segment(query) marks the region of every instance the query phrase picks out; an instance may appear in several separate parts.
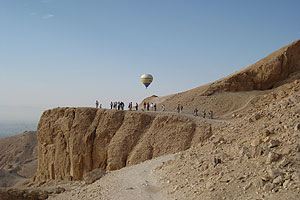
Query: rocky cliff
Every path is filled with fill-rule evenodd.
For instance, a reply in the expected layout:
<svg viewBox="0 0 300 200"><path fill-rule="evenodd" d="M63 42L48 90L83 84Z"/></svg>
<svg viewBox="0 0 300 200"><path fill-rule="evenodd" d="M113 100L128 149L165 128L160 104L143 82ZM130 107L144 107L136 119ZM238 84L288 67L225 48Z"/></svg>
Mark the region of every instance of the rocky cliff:
<svg viewBox="0 0 300 200"><path fill-rule="evenodd" d="M211 136L212 132L211 125L203 120L195 119L191 117L160 113L161 114L131 111L122 111L88 108L58 108L45 111L40 120L37 131L39 156L38 157L38 169L34 179L36 181L42 181L50 179L65 180L81 180L84 174L96 168L103 168L109 170L115 170L166 154L178 152L187 149Z"/></svg>
<svg viewBox="0 0 300 200"><path fill-rule="evenodd" d="M300 71L300 40L298 40L274 52L266 57L251 65L235 73L217 81L211 84L208 88L204 93L204 95L210 95L216 92L221 91L240 91L263 90L270 89L279 86L284 81L290 77L294 73Z"/></svg>

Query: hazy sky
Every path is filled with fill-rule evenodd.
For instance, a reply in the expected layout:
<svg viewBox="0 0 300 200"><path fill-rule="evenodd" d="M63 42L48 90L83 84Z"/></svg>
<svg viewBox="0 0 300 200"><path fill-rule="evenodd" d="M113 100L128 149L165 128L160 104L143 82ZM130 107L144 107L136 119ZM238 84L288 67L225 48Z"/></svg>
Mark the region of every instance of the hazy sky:
<svg viewBox="0 0 300 200"><path fill-rule="evenodd" d="M139 102L144 98L153 94L160 95L166 95L190 89L221 78L257 61L272 52L300 38L300 0L234 0L105 0L0 0L0 106L23 106L49 108L60 106L93 106L96 98L107 107L111 100L119 100ZM154 80L147 90L140 82L140 76L144 73L150 73L154 76Z"/></svg>

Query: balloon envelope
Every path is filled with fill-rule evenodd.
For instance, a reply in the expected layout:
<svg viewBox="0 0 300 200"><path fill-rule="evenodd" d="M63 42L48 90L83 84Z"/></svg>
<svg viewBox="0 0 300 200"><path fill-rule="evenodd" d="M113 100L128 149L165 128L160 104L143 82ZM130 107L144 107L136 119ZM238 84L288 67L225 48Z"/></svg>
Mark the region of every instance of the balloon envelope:
<svg viewBox="0 0 300 200"><path fill-rule="evenodd" d="M141 81L145 86L146 88L151 84L153 80L153 76L150 74L143 74L141 77Z"/></svg>

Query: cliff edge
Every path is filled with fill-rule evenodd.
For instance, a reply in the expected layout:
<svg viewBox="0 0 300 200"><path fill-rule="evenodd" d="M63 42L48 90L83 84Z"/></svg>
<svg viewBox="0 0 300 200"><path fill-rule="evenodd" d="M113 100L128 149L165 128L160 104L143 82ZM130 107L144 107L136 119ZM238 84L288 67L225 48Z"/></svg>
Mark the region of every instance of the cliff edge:
<svg viewBox="0 0 300 200"><path fill-rule="evenodd" d="M271 89L277 87L289 78L294 73L300 71L300 40L298 40L274 52L266 57L251 65L235 73L217 81L211 84L202 95L210 95L216 92L223 91L243 91L260 90L264 90Z"/></svg>
<svg viewBox="0 0 300 200"><path fill-rule="evenodd" d="M84 174L96 168L102 168L108 170L115 170L163 155L177 152L185 150L211 136L212 132L211 125L203 120L200 122L192 117L183 116L167 113L151 113L131 111L123 111L88 108L57 108L44 112L40 120L37 131L39 156L38 157L38 169L33 181L44 181L49 179L64 180L81 180Z"/></svg>

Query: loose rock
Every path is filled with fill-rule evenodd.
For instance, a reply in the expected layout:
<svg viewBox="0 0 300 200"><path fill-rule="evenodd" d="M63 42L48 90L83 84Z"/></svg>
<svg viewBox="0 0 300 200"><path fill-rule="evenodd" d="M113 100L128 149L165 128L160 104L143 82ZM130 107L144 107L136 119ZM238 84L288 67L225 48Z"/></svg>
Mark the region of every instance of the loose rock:
<svg viewBox="0 0 300 200"><path fill-rule="evenodd" d="M281 184L283 180L284 179L280 176L276 177L273 181L274 184Z"/></svg>
<svg viewBox="0 0 300 200"><path fill-rule="evenodd" d="M274 152L269 152L267 158L267 163L269 163L270 165L270 163L278 161L280 159L280 155Z"/></svg>
<svg viewBox="0 0 300 200"><path fill-rule="evenodd" d="M260 145L261 141L260 138L258 138L254 139L251 143L251 146L255 147L259 145Z"/></svg>
<svg viewBox="0 0 300 200"><path fill-rule="evenodd" d="M83 177L86 184L91 184L97 180L103 177L106 173L106 171L105 170L101 168L99 168L92 170L92 171L85 174L84 177Z"/></svg>
<svg viewBox="0 0 300 200"><path fill-rule="evenodd" d="M279 147L278 146L280 145L280 141L272 139L273 140L270 140L269 144L269 148Z"/></svg>
<svg viewBox="0 0 300 200"><path fill-rule="evenodd" d="M295 132L296 131L300 130L300 123L298 124L296 124L294 128Z"/></svg>
<svg viewBox="0 0 300 200"><path fill-rule="evenodd" d="M266 172L268 172L268 174L271 178L275 178L280 175L283 174L277 169L270 169Z"/></svg>

